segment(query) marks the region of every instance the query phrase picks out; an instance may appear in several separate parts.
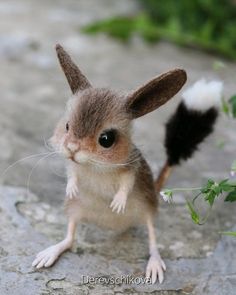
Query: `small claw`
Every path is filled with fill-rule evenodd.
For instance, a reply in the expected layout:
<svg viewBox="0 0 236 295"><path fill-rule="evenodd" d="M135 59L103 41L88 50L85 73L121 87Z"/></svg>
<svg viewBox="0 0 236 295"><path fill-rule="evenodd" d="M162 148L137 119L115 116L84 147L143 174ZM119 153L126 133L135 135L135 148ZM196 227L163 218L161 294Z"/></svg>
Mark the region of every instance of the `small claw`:
<svg viewBox="0 0 236 295"><path fill-rule="evenodd" d="M72 199L78 196L79 195L79 191L76 181L72 179L70 179L67 184L66 191L66 195L70 198L68 199Z"/></svg>
<svg viewBox="0 0 236 295"><path fill-rule="evenodd" d="M120 213L121 209L121 205L119 205L117 211L118 215Z"/></svg>
<svg viewBox="0 0 236 295"><path fill-rule="evenodd" d="M44 267L48 267L52 265L58 258L59 256L62 252L62 250L60 250L60 244L58 244L48 248L43 251L42 251L37 255L35 260L33 261L32 266L37 268L38 269Z"/></svg>
<svg viewBox="0 0 236 295"><path fill-rule="evenodd" d="M161 260L161 264L164 271L166 271L166 266L163 260Z"/></svg>
<svg viewBox="0 0 236 295"><path fill-rule="evenodd" d="M113 208L115 205L114 198L110 205L110 208Z"/></svg>
<svg viewBox="0 0 236 295"><path fill-rule="evenodd" d="M152 284L155 284L157 280L157 276L160 284L162 283L164 279L164 275L163 270L167 269L163 261L159 258L153 257L151 256L149 259L148 264L146 270L146 278L148 279L152 278L151 279Z"/></svg>
<svg viewBox="0 0 236 295"><path fill-rule="evenodd" d="M125 204L122 209L122 212L124 215L125 211Z"/></svg>
<svg viewBox="0 0 236 295"><path fill-rule="evenodd" d="M152 284L155 284L157 279L157 271L158 270L154 269L152 271Z"/></svg>
<svg viewBox="0 0 236 295"><path fill-rule="evenodd" d="M151 279L151 267L147 266L146 271L146 278Z"/></svg>
<svg viewBox="0 0 236 295"><path fill-rule="evenodd" d="M36 266L37 269L39 269L43 267L45 262L46 262L46 258L43 258Z"/></svg>
<svg viewBox="0 0 236 295"><path fill-rule="evenodd" d="M159 270L157 271L158 273L158 279L160 284L162 284L162 283L164 279L164 275L161 267L157 269Z"/></svg>
<svg viewBox="0 0 236 295"><path fill-rule="evenodd" d="M35 267L38 263L40 261L37 257L32 263L32 266Z"/></svg>
<svg viewBox="0 0 236 295"><path fill-rule="evenodd" d="M50 257L52 258L49 258L47 262L46 262L44 266L47 267L49 267L55 262L54 257Z"/></svg>
<svg viewBox="0 0 236 295"><path fill-rule="evenodd" d="M162 284L164 280L164 276L162 275L163 276L159 275L158 277L159 279L159 283Z"/></svg>
<svg viewBox="0 0 236 295"><path fill-rule="evenodd" d="M119 213L123 213L125 212L126 200L126 196L118 194L114 196L114 198L110 205L110 208L112 208L112 212L117 211L118 215Z"/></svg>
<svg viewBox="0 0 236 295"><path fill-rule="evenodd" d="M112 212L116 211L114 210L119 210L119 203L118 203L114 200L113 200L110 206L112 208Z"/></svg>
<svg viewBox="0 0 236 295"><path fill-rule="evenodd" d="M113 212L118 208L118 204L116 203L114 204L113 204L112 208L112 212Z"/></svg>

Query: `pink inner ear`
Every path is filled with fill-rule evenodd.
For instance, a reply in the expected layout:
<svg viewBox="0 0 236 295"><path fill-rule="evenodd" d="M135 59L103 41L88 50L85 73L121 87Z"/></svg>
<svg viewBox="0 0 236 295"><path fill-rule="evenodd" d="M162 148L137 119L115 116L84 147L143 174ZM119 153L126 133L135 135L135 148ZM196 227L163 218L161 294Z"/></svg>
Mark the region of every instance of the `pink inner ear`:
<svg viewBox="0 0 236 295"><path fill-rule="evenodd" d="M185 70L177 69L166 73L152 80L137 90L132 95L128 97L127 107L127 111L132 114L133 118L137 118L155 110L164 104L176 94L182 87L185 83L187 78Z"/></svg>

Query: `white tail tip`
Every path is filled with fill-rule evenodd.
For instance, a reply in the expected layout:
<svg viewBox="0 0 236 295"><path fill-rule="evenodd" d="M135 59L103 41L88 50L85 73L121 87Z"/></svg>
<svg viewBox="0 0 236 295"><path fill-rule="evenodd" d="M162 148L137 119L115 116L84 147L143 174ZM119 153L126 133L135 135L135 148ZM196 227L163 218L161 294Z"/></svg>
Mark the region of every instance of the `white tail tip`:
<svg viewBox="0 0 236 295"><path fill-rule="evenodd" d="M202 111L206 111L212 107L219 108L221 104L221 100L223 88L223 82L221 81L214 81L206 82L205 78L195 82L195 83L183 93L183 100L187 108L193 110Z"/></svg>

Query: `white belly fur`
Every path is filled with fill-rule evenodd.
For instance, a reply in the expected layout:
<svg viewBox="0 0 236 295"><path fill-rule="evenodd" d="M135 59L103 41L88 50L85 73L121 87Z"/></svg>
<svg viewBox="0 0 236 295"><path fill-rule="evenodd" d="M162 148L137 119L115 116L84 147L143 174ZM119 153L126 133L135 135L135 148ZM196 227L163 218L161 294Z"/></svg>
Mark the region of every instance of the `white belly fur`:
<svg viewBox="0 0 236 295"><path fill-rule="evenodd" d="M148 207L141 196L141 192L133 191L128 195L125 212L119 214L111 211L110 205L115 194L119 187L119 173L110 172L92 173L88 173L87 169L80 169L78 172L79 189L80 193L78 197L71 200L66 200L66 210L68 215L73 217L79 221L84 222L93 223L99 226L119 230L124 230L132 226L146 222L146 214L148 211Z"/></svg>

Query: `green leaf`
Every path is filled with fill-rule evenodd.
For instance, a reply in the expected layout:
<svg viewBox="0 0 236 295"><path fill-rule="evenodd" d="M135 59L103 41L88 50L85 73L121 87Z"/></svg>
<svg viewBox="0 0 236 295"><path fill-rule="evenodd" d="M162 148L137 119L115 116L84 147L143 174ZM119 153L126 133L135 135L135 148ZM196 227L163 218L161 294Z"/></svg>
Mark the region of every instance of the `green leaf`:
<svg viewBox="0 0 236 295"><path fill-rule="evenodd" d="M206 201L208 201L211 207L213 205L216 197L217 196L216 193L212 192L210 192L204 195L206 196L204 197Z"/></svg>
<svg viewBox="0 0 236 295"><path fill-rule="evenodd" d="M165 190L165 194L170 198L172 198L173 194L174 193L170 190Z"/></svg>
<svg viewBox="0 0 236 295"><path fill-rule="evenodd" d="M116 21L112 22L113 18L109 19L109 23L103 23L98 26L99 22L96 22L96 26L83 31L90 33L103 32L127 42L134 32L141 35L146 41L151 42L157 41L161 38L182 45L201 48L213 53L216 52L230 58L236 59L236 10L234 1L218 1L210 0L206 1L202 0L193 1L185 0L180 1L172 0L159 1L155 0L138 0L141 4L142 10L142 14L146 15L145 19L140 18L138 14L131 17L125 17L119 16L115 17ZM215 70L222 69L225 65L220 61L216 61L213 66Z"/></svg>
<svg viewBox="0 0 236 295"><path fill-rule="evenodd" d="M223 98L221 99L222 107L222 111L227 115L231 114L230 113L230 107L227 101Z"/></svg>
<svg viewBox="0 0 236 295"><path fill-rule="evenodd" d="M221 186L227 183L229 179L227 179L229 178L225 179L219 182L219 186Z"/></svg>
<svg viewBox="0 0 236 295"><path fill-rule="evenodd" d="M172 190L168 189L165 190L161 192L160 191L160 195L163 197L164 201L168 201L166 202L171 203L173 200L173 194Z"/></svg>
<svg viewBox="0 0 236 295"><path fill-rule="evenodd" d="M213 64L213 68L216 72L217 71L226 67L225 63L221 61L217 60L216 61L215 60Z"/></svg>
<svg viewBox="0 0 236 295"><path fill-rule="evenodd" d="M236 232L233 232L230 231L226 232L220 232L220 234L231 236L232 236L236 237Z"/></svg>
<svg viewBox="0 0 236 295"><path fill-rule="evenodd" d="M234 190L234 187L230 184L224 184L226 185L222 185L222 191L226 192L230 192Z"/></svg>
<svg viewBox="0 0 236 295"><path fill-rule="evenodd" d="M224 201L227 202L232 202L236 201L236 189L233 190L235 191L230 192L227 196Z"/></svg>
<svg viewBox="0 0 236 295"><path fill-rule="evenodd" d="M216 146L220 149L223 149L225 145L225 141L223 140L219 140L216 142Z"/></svg>
<svg viewBox="0 0 236 295"><path fill-rule="evenodd" d="M95 34L100 32L104 32L111 36L121 40L125 42L128 41L135 29L135 24L136 18L134 17L115 17L108 19L104 20L95 22L89 25L87 25L82 28L82 32L90 34Z"/></svg>
<svg viewBox="0 0 236 295"><path fill-rule="evenodd" d="M236 172L236 160L234 160L231 166L231 170Z"/></svg>
<svg viewBox="0 0 236 295"><path fill-rule="evenodd" d="M189 211L192 219L194 223L198 224L199 226L200 222L200 219L198 214L195 210L192 204L190 203L192 202L187 201L186 204Z"/></svg>
<svg viewBox="0 0 236 295"><path fill-rule="evenodd" d="M229 101L230 105L231 105L232 113L233 117L236 118L236 95L235 95L231 97Z"/></svg>
<svg viewBox="0 0 236 295"><path fill-rule="evenodd" d="M232 184L228 183L229 179L226 179L224 180L219 183L219 187L221 188L221 191L228 192L232 191L234 190L234 186Z"/></svg>

